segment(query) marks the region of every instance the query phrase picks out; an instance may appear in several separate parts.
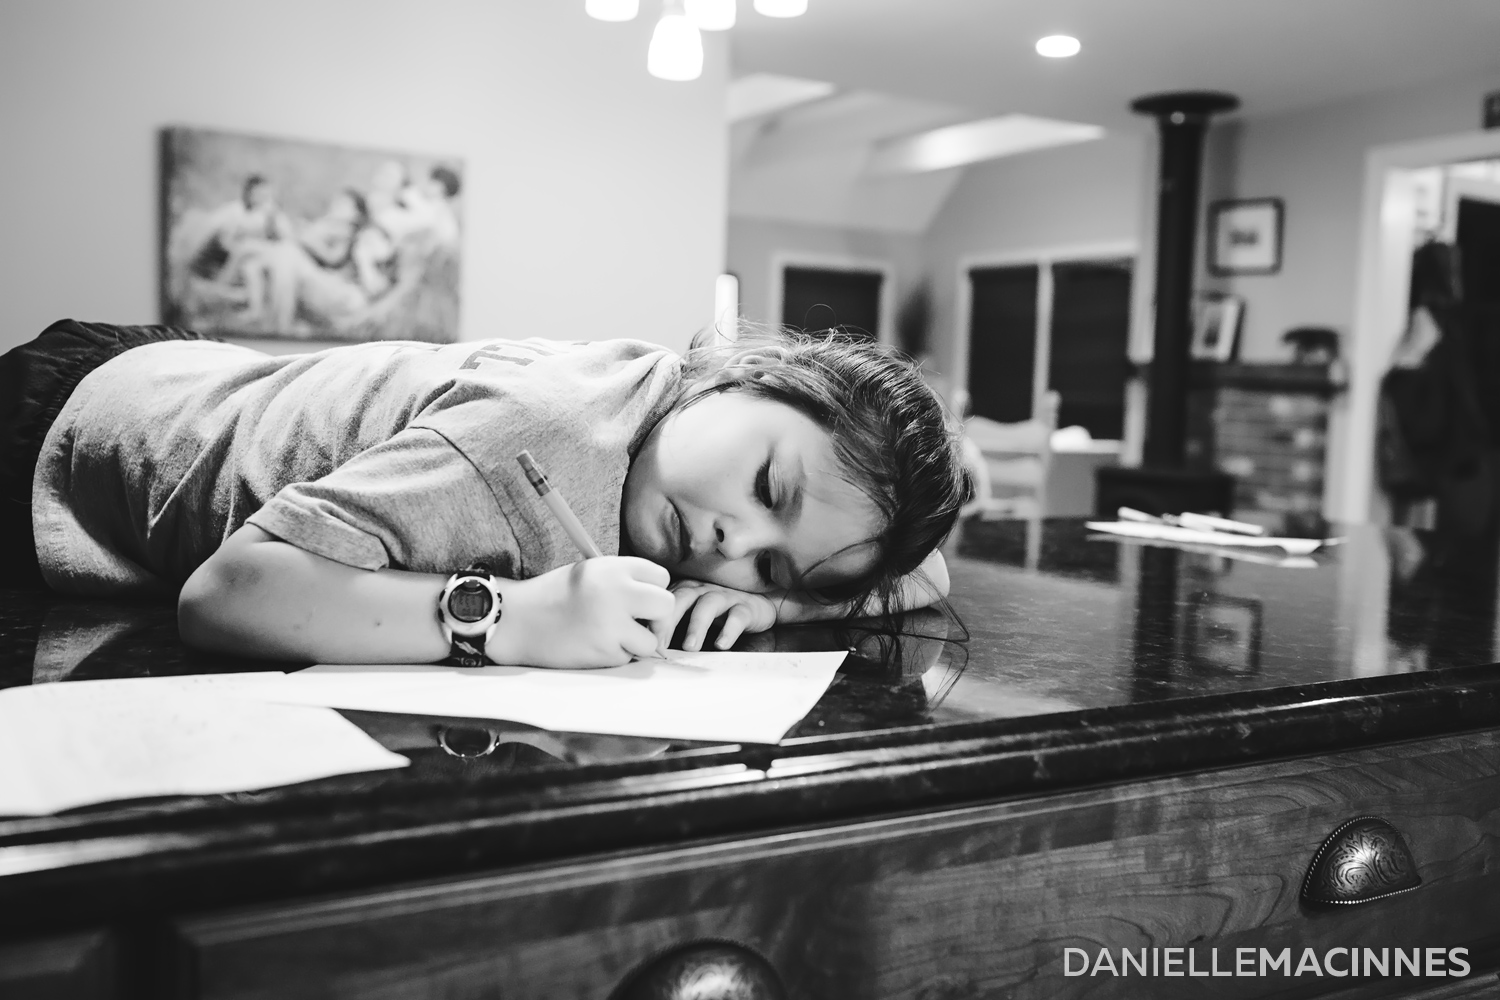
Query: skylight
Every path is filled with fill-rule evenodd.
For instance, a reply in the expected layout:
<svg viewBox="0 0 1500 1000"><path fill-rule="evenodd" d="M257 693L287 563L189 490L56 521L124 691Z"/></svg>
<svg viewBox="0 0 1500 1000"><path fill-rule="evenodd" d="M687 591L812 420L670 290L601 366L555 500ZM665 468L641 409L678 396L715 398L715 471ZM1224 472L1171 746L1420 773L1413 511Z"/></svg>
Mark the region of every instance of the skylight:
<svg viewBox="0 0 1500 1000"><path fill-rule="evenodd" d="M834 85L827 82L766 73L755 73L731 81L727 96L727 115L730 123L782 110L825 97L834 91Z"/></svg>
<svg viewBox="0 0 1500 1000"><path fill-rule="evenodd" d="M1098 139L1105 134L1105 129L1096 125L1056 120L1021 114L1010 114L935 129L909 136L885 140L874 146L867 168L868 173L883 174L918 173L945 169L1051 147Z"/></svg>

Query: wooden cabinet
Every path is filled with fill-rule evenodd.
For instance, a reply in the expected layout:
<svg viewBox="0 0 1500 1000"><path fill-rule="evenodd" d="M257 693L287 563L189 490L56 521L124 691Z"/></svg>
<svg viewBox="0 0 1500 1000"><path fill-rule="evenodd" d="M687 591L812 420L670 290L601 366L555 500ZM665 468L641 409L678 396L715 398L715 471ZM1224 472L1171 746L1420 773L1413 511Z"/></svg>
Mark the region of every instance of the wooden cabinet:
<svg viewBox="0 0 1500 1000"><path fill-rule="evenodd" d="M792 998L870 1000L974 998L1350 996L1476 997L1493 984L1500 930L1500 733L1486 732L871 821L606 857L320 901L180 919L181 995L221 1000L275 997L603 999L636 969L669 948L693 941L734 941L769 960ZM1409 844L1422 884L1405 894L1354 906L1311 908L1299 899L1302 879L1320 843L1344 821L1363 814L1385 818ZM1348 948L1466 948L1470 979L1352 978L1335 975L1201 976L1233 968L1237 949L1300 954ZM1121 948L1160 962L1167 947L1192 975L1143 981L1139 975L1067 975L1068 948L1094 962L1102 948L1121 966Z"/></svg>
<svg viewBox="0 0 1500 1000"><path fill-rule="evenodd" d="M106 1000L116 997L115 950L111 938L105 930L71 935L0 944L0 998L7 1000Z"/></svg>

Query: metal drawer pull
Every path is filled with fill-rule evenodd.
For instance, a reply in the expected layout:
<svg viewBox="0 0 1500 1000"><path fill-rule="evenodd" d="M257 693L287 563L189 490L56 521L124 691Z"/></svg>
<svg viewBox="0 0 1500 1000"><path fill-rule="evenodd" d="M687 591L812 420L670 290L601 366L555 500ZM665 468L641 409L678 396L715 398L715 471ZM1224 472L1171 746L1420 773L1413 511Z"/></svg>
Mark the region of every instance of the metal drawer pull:
<svg viewBox="0 0 1500 1000"><path fill-rule="evenodd" d="M1367 902L1410 890L1421 884L1411 852L1398 832L1387 822L1377 817L1367 816L1353 819L1339 826L1323 843L1313 858L1303 882L1301 895L1305 902L1317 904L1350 905Z"/></svg>
<svg viewBox="0 0 1500 1000"><path fill-rule="evenodd" d="M725 942L703 942L682 947L665 954L634 975L612 995L612 1000L785 1000L785 993L776 972L764 958L745 948Z"/></svg>

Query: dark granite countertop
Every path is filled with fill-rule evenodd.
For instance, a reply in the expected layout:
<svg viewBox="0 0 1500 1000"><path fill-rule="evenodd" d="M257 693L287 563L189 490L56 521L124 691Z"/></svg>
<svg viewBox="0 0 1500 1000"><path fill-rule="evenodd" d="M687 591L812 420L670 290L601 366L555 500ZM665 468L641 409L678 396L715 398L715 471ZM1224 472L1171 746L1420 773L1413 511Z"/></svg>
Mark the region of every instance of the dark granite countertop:
<svg viewBox="0 0 1500 1000"><path fill-rule="evenodd" d="M0 819L0 935L152 912L175 912L553 860L564 857L909 811L1469 730L1500 725L1494 546L1454 545L1417 533L1358 528L1341 545L1300 560L1181 551L1100 538L1078 521L970 523L949 546L953 615L926 612L905 616L897 637L859 626L789 628L746 639L748 648L855 648L820 704L777 746L719 745L553 733L502 723L346 712L367 733L413 761L408 769L330 779L266 792L117 803L40 818ZM267 664L199 655L179 644L171 606L84 601L0 591L0 687L91 678L266 668ZM484 756L457 757L438 744L440 732L451 750L496 748Z"/></svg>

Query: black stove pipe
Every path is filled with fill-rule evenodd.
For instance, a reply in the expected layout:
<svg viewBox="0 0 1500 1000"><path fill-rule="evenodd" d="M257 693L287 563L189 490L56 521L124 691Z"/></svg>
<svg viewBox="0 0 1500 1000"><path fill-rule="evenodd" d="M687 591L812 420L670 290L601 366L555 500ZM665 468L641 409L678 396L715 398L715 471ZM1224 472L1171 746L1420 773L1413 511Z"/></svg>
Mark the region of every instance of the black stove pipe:
<svg viewBox="0 0 1500 1000"><path fill-rule="evenodd" d="M1232 95L1213 92L1178 92L1145 96L1131 103L1132 111L1156 117L1160 131L1154 343L1150 375L1143 467L1178 471L1184 467L1194 253L1204 134L1211 115L1236 109L1240 102Z"/></svg>

